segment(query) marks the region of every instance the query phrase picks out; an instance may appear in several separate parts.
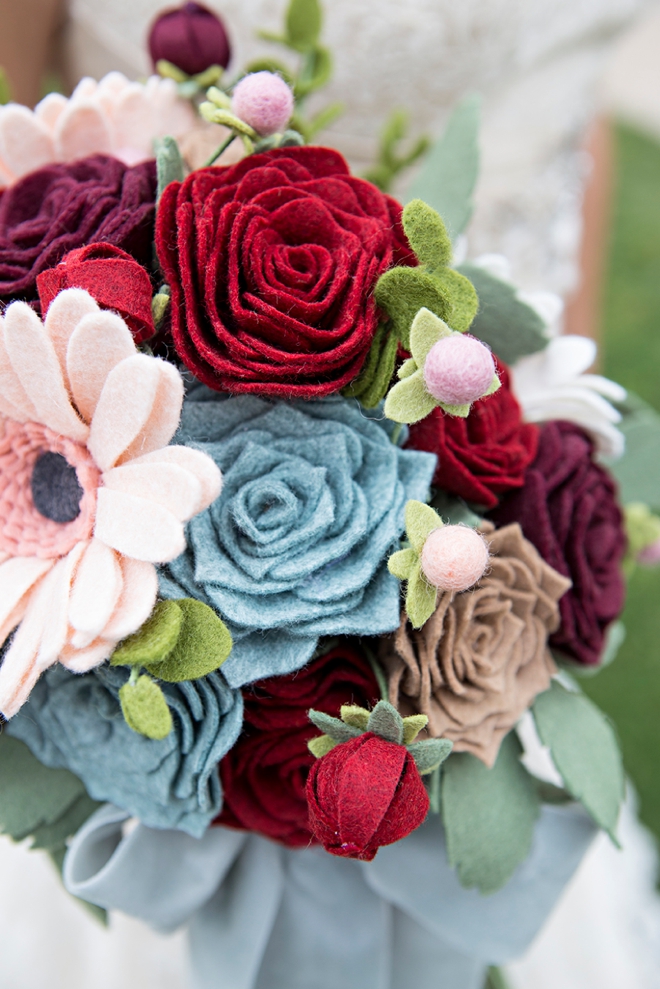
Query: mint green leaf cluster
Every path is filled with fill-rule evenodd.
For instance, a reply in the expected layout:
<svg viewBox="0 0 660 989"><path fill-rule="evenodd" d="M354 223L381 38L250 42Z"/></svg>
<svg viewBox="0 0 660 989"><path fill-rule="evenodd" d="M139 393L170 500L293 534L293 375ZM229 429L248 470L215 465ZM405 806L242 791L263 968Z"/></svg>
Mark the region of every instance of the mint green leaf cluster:
<svg viewBox="0 0 660 989"><path fill-rule="evenodd" d="M411 146L407 152L399 153L399 146L407 136L409 125L408 113L402 108L393 108L380 134L380 143L376 163L364 173L363 177L374 184L384 192L389 192L393 182L397 175L420 159L430 148L430 140L427 135L420 136Z"/></svg>
<svg viewBox="0 0 660 989"><path fill-rule="evenodd" d="M394 553L388 560L388 570L400 580L407 582L405 604L406 612L413 628L420 629L436 610L438 590L428 582L423 573L421 565L421 552L428 536L444 524L440 516L430 506L416 500L408 500L405 509L405 528L409 546Z"/></svg>
<svg viewBox="0 0 660 989"><path fill-rule="evenodd" d="M307 744L315 758L321 758L337 745L369 732L395 744L404 745L412 756L420 775L426 775L435 771L446 760L452 749L452 742L446 739L435 738L416 741L418 734L427 726L428 718L420 714L403 718L388 701L380 700L371 712L356 705L342 705L339 719L315 710L309 710L309 718L324 734L313 739Z"/></svg>

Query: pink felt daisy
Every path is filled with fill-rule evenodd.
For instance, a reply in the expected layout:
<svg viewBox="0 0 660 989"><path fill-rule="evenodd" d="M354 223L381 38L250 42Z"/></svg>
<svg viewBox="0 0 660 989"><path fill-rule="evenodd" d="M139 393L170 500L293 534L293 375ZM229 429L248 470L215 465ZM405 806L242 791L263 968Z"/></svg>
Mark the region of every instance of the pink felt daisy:
<svg viewBox="0 0 660 989"><path fill-rule="evenodd" d="M157 590L156 564L172 560L185 549L184 522L209 505L220 494L221 474L209 456L191 448L168 445L177 427L183 398L183 383L175 366L137 351L128 327L115 313L101 311L88 292L71 288L56 296L43 323L25 302L11 303L0 323L0 643L16 628L0 668L0 710L8 719L22 706L41 673L58 660L75 673L86 671L107 659L118 641L140 628L154 607Z"/></svg>

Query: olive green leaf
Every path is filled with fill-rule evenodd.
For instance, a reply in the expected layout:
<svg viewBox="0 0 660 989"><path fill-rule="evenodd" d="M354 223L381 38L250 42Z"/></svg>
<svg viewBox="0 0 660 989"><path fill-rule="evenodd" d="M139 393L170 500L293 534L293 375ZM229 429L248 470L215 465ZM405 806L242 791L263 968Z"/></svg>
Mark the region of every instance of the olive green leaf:
<svg viewBox="0 0 660 989"><path fill-rule="evenodd" d="M405 603L406 612L414 629L420 629L434 612L437 605L437 588L429 584L421 570L421 563L419 558L415 563L407 583L407 589Z"/></svg>
<svg viewBox="0 0 660 989"><path fill-rule="evenodd" d="M452 308L452 302L437 279L420 268L413 268L400 266L389 269L380 276L375 289L375 298L378 306L387 312L397 338L406 350L410 350L410 327L418 311L424 306L443 319L450 319Z"/></svg>
<svg viewBox="0 0 660 989"><path fill-rule="evenodd" d="M428 716L421 714L406 716L403 720L404 731L403 729L403 744L408 745L413 744L418 734L428 725Z"/></svg>
<svg viewBox="0 0 660 989"><path fill-rule="evenodd" d="M409 577L411 573L418 555L413 548L407 548L393 553L388 560L388 570L398 579L405 582Z"/></svg>
<svg viewBox="0 0 660 989"><path fill-rule="evenodd" d="M168 656L176 644L182 627L184 616L177 602L170 600L158 601L151 615L139 630L122 641L115 650L110 660L111 666L146 666L150 663L158 662Z"/></svg>
<svg viewBox="0 0 660 989"><path fill-rule="evenodd" d="M394 373L398 344L398 340L395 334L382 323L377 329L365 363L358 377L343 390L344 397L356 397L365 408L375 408L382 400L388 389Z"/></svg>
<svg viewBox="0 0 660 989"><path fill-rule="evenodd" d="M407 537L414 551L419 555L430 533L444 526L440 516L428 504L412 499L405 504L405 525Z"/></svg>
<svg viewBox="0 0 660 989"><path fill-rule="evenodd" d="M173 726L172 717L161 688L146 675L141 675L135 683L128 682L122 686L119 692L120 703L125 720L132 730L154 740L162 740L169 734Z"/></svg>
<svg viewBox="0 0 660 989"><path fill-rule="evenodd" d="M418 368L423 367L427 357L433 346L441 340L452 335L452 331L445 322L424 306L417 313L412 323L410 331L410 350L413 359Z"/></svg>
<svg viewBox="0 0 660 989"><path fill-rule="evenodd" d="M459 271L451 268L444 268L435 272L435 278L450 301L451 311L447 319L452 329L458 332L465 332L471 327L479 309L479 298L472 282L463 274Z"/></svg>
<svg viewBox="0 0 660 989"><path fill-rule="evenodd" d="M232 648L232 637L226 625L209 606L195 599L183 598L169 604L176 604L182 615L182 620L179 633L173 648L161 659L156 659L142 663L151 674L166 682L178 682L197 679L207 675L217 669L228 657Z"/></svg>
<svg viewBox="0 0 660 989"><path fill-rule="evenodd" d="M405 207L402 214L403 227L410 244L421 265L431 274L452 263L452 245L444 223L439 213L421 199L417 198L410 201Z"/></svg>
<svg viewBox="0 0 660 989"><path fill-rule="evenodd" d="M223 125L238 133L246 136L252 139L256 139L258 135L252 127L227 109L217 107L215 104L209 101L205 101L200 104L199 111L203 118L211 123Z"/></svg>
<svg viewBox="0 0 660 989"><path fill-rule="evenodd" d="M440 404L426 389L422 368L418 370L394 384L386 396L384 411L386 417L394 422L405 424L413 424L427 417Z"/></svg>
<svg viewBox="0 0 660 989"><path fill-rule="evenodd" d="M286 29L286 40L291 47L303 53L314 48L318 41L322 26L322 9L318 0L291 0L287 10L285 23Z"/></svg>
<svg viewBox="0 0 660 989"><path fill-rule="evenodd" d="M356 705L345 705L341 707L340 714L341 719L344 723L360 729L362 731L366 731L370 716L367 710Z"/></svg>
<svg viewBox="0 0 660 989"><path fill-rule="evenodd" d="M317 758L321 758L329 752L340 743L336 740L327 735L320 735L308 741L308 750Z"/></svg>

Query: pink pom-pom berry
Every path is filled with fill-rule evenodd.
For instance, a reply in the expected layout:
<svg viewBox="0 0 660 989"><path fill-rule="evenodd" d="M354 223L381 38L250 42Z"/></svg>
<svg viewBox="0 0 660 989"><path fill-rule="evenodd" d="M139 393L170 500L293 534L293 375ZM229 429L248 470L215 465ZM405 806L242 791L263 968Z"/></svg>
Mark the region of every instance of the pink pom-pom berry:
<svg viewBox="0 0 660 989"><path fill-rule="evenodd" d="M488 564L489 552L486 542L478 532L464 525L447 525L432 532L425 541L421 556L421 564L424 575L430 584L441 590L460 592L466 590L475 584L483 575Z"/></svg>
<svg viewBox="0 0 660 989"><path fill-rule="evenodd" d="M291 118L294 107L294 99L292 91L280 76L267 71L260 71L246 76L234 87L231 109L234 114L249 125L261 136L267 136L283 131Z"/></svg>
<svg viewBox="0 0 660 989"><path fill-rule="evenodd" d="M424 378L426 389L439 402L449 405L459 405L468 404L482 397L491 385L496 370L491 352L483 343L469 335L455 334L437 341L428 353L424 366Z"/></svg>

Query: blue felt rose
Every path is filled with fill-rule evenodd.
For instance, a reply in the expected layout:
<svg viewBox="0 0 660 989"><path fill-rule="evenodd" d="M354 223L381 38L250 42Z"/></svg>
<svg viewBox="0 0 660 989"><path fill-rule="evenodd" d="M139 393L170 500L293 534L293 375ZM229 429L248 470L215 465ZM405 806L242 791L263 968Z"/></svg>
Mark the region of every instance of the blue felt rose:
<svg viewBox="0 0 660 989"><path fill-rule="evenodd" d="M3 730L25 742L40 761L48 766L68 768L83 781L92 798L113 803L151 827L179 829L199 838L222 806L218 762L234 744L242 727L243 707L241 692L231 689L220 672L192 682L160 684L173 715L174 728L164 740L151 740L133 731L124 720L118 698L119 689L126 681L128 671L107 666L85 675L75 675L58 665L45 673L35 687L28 702Z"/></svg>
<svg viewBox="0 0 660 989"><path fill-rule="evenodd" d="M232 686L299 669L312 656L320 636L351 634L375 635L394 630L399 623L399 583L388 571L386 562L404 527L404 507L407 499L427 500L436 462L434 455L402 450L392 439L393 422L369 419L358 403L335 396L313 402L281 403L248 396L225 398L198 386L187 395L177 441L195 446L210 455L223 472L224 484L220 497L187 525L188 550L161 571L161 593L167 597L195 596L214 607L231 628L235 646L222 671Z"/></svg>

